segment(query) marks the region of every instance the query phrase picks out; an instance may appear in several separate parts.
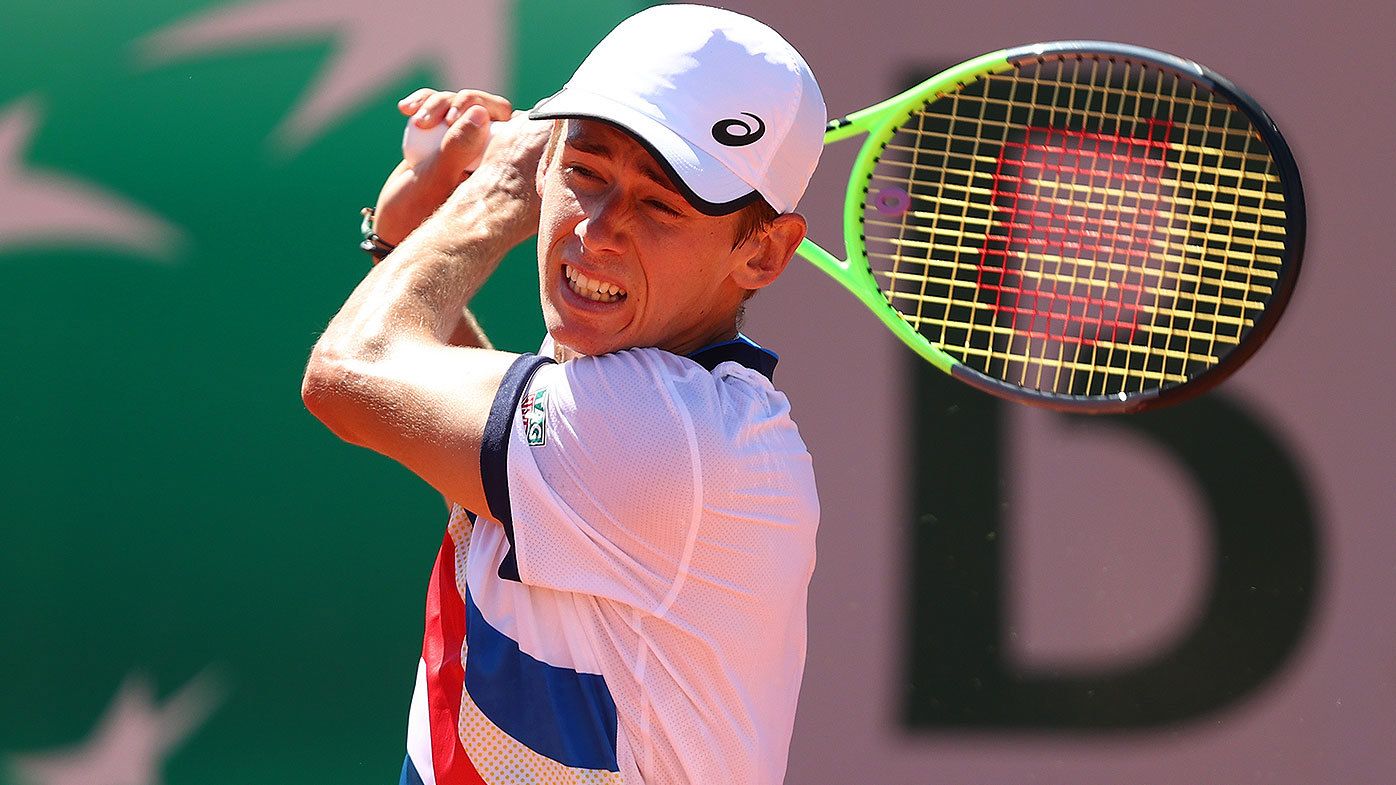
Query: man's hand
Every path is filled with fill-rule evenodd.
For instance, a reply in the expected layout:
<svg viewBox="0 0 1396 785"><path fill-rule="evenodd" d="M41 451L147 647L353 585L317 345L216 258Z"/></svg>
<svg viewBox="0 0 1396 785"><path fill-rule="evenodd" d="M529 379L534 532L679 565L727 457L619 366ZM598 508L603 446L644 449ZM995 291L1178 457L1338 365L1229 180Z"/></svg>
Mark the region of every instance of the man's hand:
<svg viewBox="0 0 1396 785"><path fill-rule="evenodd" d="M487 129L490 122L508 120L513 113L511 103L503 97L475 90L452 92L421 88L400 101L397 108L418 128L428 130L444 123L450 125L437 151L414 166L401 162L384 182L376 205L375 231L387 242L397 245L433 213L468 176L464 169L479 157L491 140Z"/></svg>
<svg viewBox="0 0 1396 785"><path fill-rule="evenodd" d="M496 122L478 132L488 137L488 145L476 171L457 187L455 196L448 201L445 210L470 212L471 204L478 200L489 205L510 206L499 213L512 219L498 222L499 237L506 240L512 247L537 234L541 204L538 175L542 156L547 144L554 121L531 121L524 112L516 111L508 122ZM480 111L474 107L465 111ZM444 143L449 144L449 132Z"/></svg>

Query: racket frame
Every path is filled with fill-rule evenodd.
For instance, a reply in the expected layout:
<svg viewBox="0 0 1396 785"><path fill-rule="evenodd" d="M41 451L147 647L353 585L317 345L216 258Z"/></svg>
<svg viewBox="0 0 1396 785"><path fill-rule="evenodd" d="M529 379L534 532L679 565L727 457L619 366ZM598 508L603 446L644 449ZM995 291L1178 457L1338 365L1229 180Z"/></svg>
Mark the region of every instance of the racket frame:
<svg viewBox="0 0 1396 785"><path fill-rule="evenodd" d="M1298 276L1306 233L1304 198L1298 169L1289 147L1273 121L1252 98L1222 76L1194 62L1143 47L1104 41L1072 40L1027 45L991 52L958 64L893 97L827 123L825 145L866 134L851 170L843 208L844 259L840 259L805 237L796 252L844 286L881 319L891 332L933 366L978 389L1008 400L1062 411L1099 414L1130 413L1172 404L1203 393L1234 373L1261 345L1274 328L1287 305ZM1144 62L1162 70L1171 70L1221 95L1245 114L1272 154L1285 204L1285 252L1281 273L1270 299L1243 340L1217 363L1182 383L1140 392L1105 395L1069 395L1018 386L985 374L957 360L924 337L888 301L876 279L865 250L863 226L867 184L885 146L914 110L987 74L1010 71L1019 64L1100 55Z"/></svg>

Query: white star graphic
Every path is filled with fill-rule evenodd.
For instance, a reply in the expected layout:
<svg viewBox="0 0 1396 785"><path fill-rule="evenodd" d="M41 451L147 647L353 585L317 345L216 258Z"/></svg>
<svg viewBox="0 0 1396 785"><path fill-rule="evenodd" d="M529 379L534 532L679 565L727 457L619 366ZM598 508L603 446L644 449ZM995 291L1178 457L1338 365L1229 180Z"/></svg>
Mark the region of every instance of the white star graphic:
<svg viewBox="0 0 1396 785"><path fill-rule="evenodd" d="M58 174L28 169L23 162L23 154L38 122L37 102L32 99L21 99L0 112L0 252L15 246L40 244L49 245L115 247L134 251L166 261L174 259L179 241L179 232L163 220L131 202L91 184Z"/></svg>
<svg viewBox="0 0 1396 785"><path fill-rule="evenodd" d="M503 90L512 33L509 15L513 3L508 0L399 0L389 3L382 0L259 0L249 3L216 9L155 32L136 44L143 61L154 64L220 49L255 47L273 41L334 36L339 45L307 95L273 133L274 142L284 153L296 152L345 115L417 66L435 66L443 88L471 87L496 92Z"/></svg>
<svg viewBox="0 0 1396 785"><path fill-rule="evenodd" d="M78 746L46 753L12 756L11 763L19 781L25 785L160 785L162 765L172 750L206 719L220 699L222 691L212 676L205 672L198 675L159 706L154 704L152 687L146 679L134 675L126 677L112 702L86 742Z"/></svg>

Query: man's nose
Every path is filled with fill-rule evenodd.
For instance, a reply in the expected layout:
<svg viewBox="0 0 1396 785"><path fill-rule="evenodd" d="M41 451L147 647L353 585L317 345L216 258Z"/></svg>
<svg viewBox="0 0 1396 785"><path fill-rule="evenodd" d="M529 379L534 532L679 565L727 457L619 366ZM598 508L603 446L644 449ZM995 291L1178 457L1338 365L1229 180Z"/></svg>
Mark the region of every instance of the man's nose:
<svg viewBox="0 0 1396 785"><path fill-rule="evenodd" d="M585 249L591 252L619 252L622 248L625 230L624 225L627 209L623 195L612 189L592 200L586 206L586 215L577 226L576 231Z"/></svg>

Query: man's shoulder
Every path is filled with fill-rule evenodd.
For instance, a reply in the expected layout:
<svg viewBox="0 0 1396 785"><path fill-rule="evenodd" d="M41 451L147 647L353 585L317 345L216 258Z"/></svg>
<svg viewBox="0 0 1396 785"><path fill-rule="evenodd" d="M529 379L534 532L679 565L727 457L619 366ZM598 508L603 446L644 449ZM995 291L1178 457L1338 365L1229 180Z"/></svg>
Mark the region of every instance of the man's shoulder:
<svg viewBox="0 0 1396 785"><path fill-rule="evenodd" d="M735 360L706 365L689 356L679 355L662 349L645 347L628 349L603 355L577 358L562 363L558 369L572 386L584 386L597 389L585 391L612 394L627 390L646 390L675 395L700 401L728 394L780 395L769 379L759 371Z"/></svg>
<svg viewBox="0 0 1396 785"><path fill-rule="evenodd" d="M587 466L587 477L631 478L625 492L634 493L633 479L641 476L655 494L677 481L699 488L705 497L725 500L715 506L732 513L742 510L745 518L817 519L812 460L792 418L788 401L762 372L734 359L705 364L689 357L654 348L636 348L598 356L577 358L545 368L541 383L552 388L548 402L562 418L564 437L553 448Z"/></svg>
<svg viewBox="0 0 1396 785"><path fill-rule="evenodd" d="M735 449L747 450L778 437L799 441L787 399L763 372L737 359L713 361L712 357L696 359L655 348L634 348L597 356L572 359L553 367L541 383L561 386L576 415L607 422L612 428L664 431L682 427L702 453Z"/></svg>

